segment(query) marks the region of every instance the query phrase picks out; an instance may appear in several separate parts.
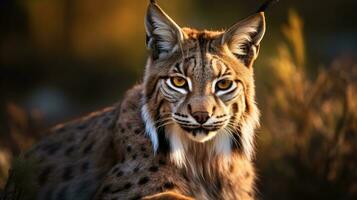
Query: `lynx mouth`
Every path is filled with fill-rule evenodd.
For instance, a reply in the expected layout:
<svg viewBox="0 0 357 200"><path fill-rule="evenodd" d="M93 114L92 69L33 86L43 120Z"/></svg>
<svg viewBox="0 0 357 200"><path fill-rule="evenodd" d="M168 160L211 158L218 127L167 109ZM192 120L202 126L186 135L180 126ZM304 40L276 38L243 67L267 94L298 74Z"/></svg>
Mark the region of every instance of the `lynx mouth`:
<svg viewBox="0 0 357 200"><path fill-rule="evenodd" d="M183 128L187 134L187 136L192 140L201 143L203 143L211 139L216 135L217 131L216 130L218 129L213 130L200 127L198 128Z"/></svg>
<svg viewBox="0 0 357 200"><path fill-rule="evenodd" d="M193 135L194 136L199 135L197 134L201 134L208 135L209 133L211 131L204 128L196 128L192 129L188 128L184 128L185 131Z"/></svg>
<svg viewBox="0 0 357 200"><path fill-rule="evenodd" d="M198 134L203 134L208 135L210 131L211 132L215 132L219 130L221 128L219 127L211 127L209 128L203 127L202 126L197 128L192 128L182 127L185 131L193 135L194 136L196 136Z"/></svg>

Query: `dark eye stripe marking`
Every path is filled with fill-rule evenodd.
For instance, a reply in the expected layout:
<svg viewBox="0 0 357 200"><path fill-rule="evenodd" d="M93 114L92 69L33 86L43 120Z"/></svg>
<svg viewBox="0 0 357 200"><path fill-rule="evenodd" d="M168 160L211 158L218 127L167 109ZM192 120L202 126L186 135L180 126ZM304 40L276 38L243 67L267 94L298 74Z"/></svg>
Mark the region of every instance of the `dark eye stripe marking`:
<svg viewBox="0 0 357 200"><path fill-rule="evenodd" d="M228 68L225 69L227 69L226 72L223 73L222 77L225 76L232 75L232 74Z"/></svg>
<svg viewBox="0 0 357 200"><path fill-rule="evenodd" d="M223 95L229 98L224 99L225 102L231 101L231 100L236 98L238 96L239 92L237 92L237 89L235 89L226 94ZM232 95L230 98L229 95Z"/></svg>
<svg viewBox="0 0 357 200"><path fill-rule="evenodd" d="M175 99L174 94L171 90L170 92L170 88L165 85L162 85L160 88L162 94L168 101L173 103L177 102L176 97Z"/></svg>
<svg viewBox="0 0 357 200"><path fill-rule="evenodd" d="M184 75L184 73L182 71L181 67L181 63L176 63L175 65L174 72L179 73Z"/></svg>

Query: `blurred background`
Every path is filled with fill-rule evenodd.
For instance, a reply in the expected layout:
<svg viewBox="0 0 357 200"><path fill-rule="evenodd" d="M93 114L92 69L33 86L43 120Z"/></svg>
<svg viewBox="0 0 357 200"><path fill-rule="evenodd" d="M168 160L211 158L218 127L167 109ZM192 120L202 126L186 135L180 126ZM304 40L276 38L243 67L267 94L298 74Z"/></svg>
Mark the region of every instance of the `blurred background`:
<svg viewBox="0 0 357 200"><path fill-rule="evenodd" d="M257 100L262 112L262 126L257 132L257 151L256 162L259 179L257 187L260 199L357 199L357 63L357 25L357 0L282 0L267 11L267 32L262 44L259 58L255 65L256 70ZM121 98L125 90L141 80L146 59L145 36L143 21L147 4L146 0L53 0L0 0L0 186L0 190L4 187L12 158L19 155L44 136L43 131L56 123L66 121L114 103ZM181 26L220 30L255 12L263 0L162 0L158 3Z"/></svg>

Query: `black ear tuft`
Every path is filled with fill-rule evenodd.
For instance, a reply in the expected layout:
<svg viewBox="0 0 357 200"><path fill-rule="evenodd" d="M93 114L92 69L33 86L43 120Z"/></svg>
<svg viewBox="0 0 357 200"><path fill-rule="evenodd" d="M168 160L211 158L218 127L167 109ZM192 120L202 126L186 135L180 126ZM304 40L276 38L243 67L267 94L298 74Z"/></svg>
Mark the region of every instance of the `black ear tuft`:
<svg viewBox="0 0 357 200"><path fill-rule="evenodd" d="M279 0L268 0L266 1L261 5L257 11L257 13L261 12L265 12L271 5L279 2Z"/></svg>

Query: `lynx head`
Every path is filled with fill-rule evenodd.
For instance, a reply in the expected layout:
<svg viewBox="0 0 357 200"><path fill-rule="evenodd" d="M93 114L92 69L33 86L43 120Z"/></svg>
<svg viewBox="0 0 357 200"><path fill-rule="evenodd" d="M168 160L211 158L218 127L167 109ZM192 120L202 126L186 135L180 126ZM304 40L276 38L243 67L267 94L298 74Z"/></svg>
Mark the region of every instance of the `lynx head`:
<svg viewBox="0 0 357 200"><path fill-rule="evenodd" d="M147 62L144 81L144 93L142 111L142 116L145 122L146 130L152 141L154 151L161 150L167 150L170 154L172 160L178 165L185 164L188 154L193 154L200 149L212 156L216 155L229 156L233 150L237 150L244 156L251 157L253 149L253 132L258 123L259 113L254 101L255 95L253 73L253 63L257 57L261 40L265 31L265 20L263 12L255 14L235 24L226 31L201 31L190 28L181 28L154 3L150 3L147 11L146 22L147 46L150 51L150 55Z"/></svg>

